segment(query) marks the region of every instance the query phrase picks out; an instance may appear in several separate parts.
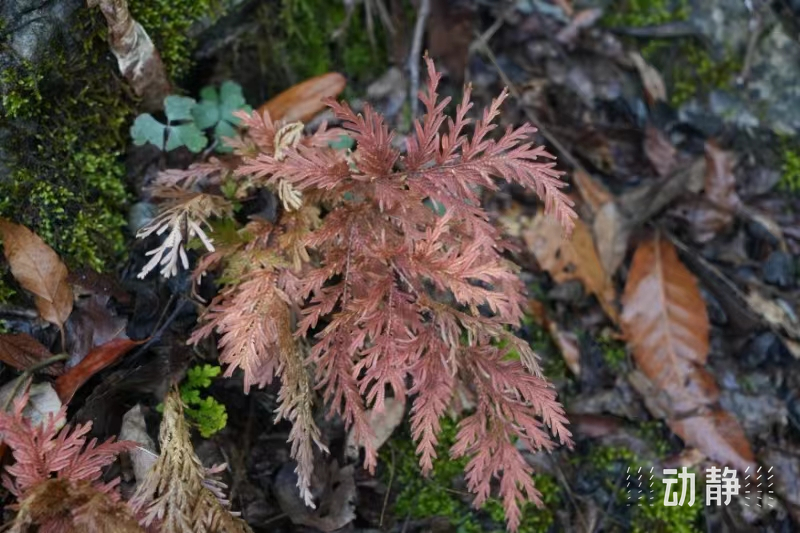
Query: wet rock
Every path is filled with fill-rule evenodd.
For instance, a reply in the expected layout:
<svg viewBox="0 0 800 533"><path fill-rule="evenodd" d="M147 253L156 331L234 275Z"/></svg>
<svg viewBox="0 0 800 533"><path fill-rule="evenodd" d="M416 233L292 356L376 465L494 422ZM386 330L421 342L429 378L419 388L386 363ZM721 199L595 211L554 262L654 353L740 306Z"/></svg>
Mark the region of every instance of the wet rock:
<svg viewBox="0 0 800 533"><path fill-rule="evenodd" d="M759 3L749 10L749 3L736 0L705 0L691 2L692 9L690 21L711 44L709 51L712 57L723 53L744 62L750 40L756 27L755 21L761 19L760 27L766 30L752 51L746 80L732 79L725 85L704 98L692 100L681 108L681 114L684 119L694 122L704 116L716 117L726 123L741 128L766 128L778 133L793 134L800 132L800 70L797 66L800 62L800 43L791 37L778 16L768 5Z"/></svg>
<svg viewBox="0 0 800 533"><path fill-rule="evenodd" d="M763 276L765 282L783 288L788 288L794 286L795 282L795 269L794 260L792 256L784 251L776 250L769 255L763 266Z"/></svg>
<svg viewBox="0 0 800 533"><path fill-rule="evenodd" d="M740 359L743 366L748 369L755 369L763 365L779 363L785 357L789 356L788 351L778 336L769 330L758 335L746 345Z"/></svg>
<svg viewBox="0 0 800 533"><path fill-rule="evenodd" d="M0 20L4 23L0 31L2 38L9 46L11 52L0 51L0 71L11 62L21 60L31 62L36 62L46 50L51 39L63 28L68 26L72 16L77 10L84 7L84 0L16 0L0 3Z"/></svg>

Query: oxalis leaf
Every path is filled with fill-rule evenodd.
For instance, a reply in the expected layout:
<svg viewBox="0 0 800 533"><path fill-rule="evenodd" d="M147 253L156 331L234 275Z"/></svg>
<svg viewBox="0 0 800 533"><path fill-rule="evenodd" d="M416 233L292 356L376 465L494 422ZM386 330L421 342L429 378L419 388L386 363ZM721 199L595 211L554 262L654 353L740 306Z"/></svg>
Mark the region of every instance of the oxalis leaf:
<svg viewBox="0 0 800 533"><path fill-rule="evenodd" d="M67 281L68 270L55 251L51 248L37 235L24 226L0 219L0 233L3 237L5 254L13 275L23 288L34 294L34 302L42 318L62 328L73 308L73 292Z"/></svg>
<svg viewBox="0 0 800 533"><path fill-rule="evenodd" d="M232 150L222 142L224 138L234 136L236 132L235 127L240 123L240 119L234 116L233 113L240 110L250 112L252 108L246 104L241 86L231 81L225 81L218 90L212 86L205 87L200 93L201 101L191 110L195 123L200 129L214 128L214 135L218 142L217 152L228 152Z"/></svg>
<svg viewBox="0 0 800 533"><path fill-rule="evenodd" d="M168 124L163 124L149 114L143 114L137 117L130 131L134 144L141 146L150 143L165 151L170 151L185 145L192 153L198 153L204 149L208 142L207 138L193 120L193 110L196 106L196 101L192 98L170 95L164 101Z"/></svg>

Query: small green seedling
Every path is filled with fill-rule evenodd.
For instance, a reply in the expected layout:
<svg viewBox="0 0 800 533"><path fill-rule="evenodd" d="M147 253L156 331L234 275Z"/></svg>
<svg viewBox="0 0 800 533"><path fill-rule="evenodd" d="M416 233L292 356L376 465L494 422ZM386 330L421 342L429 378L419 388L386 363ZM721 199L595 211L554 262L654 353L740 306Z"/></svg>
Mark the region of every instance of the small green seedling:
<svg viewBox="0 0 800 533"><path fill-rule="evenodd" d="M209 438L223 429L227 423L227 414L225 405L210 396L202 396L201 391L210 387L212 382L221 372L221 367L214 365L204 364L195 366L189 369L185 379L179 387L181 398L186 407L184 413L191 424L196 427L203 438ZM158 412L162 411L164 405L158 405Z"/></svg>

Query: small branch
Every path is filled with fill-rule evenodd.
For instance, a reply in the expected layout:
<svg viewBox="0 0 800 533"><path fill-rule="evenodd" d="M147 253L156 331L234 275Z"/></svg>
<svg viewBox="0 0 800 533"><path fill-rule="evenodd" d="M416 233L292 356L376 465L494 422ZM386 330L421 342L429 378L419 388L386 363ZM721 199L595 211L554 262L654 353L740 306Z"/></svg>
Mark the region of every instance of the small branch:
<svg viewBox="0 0 800 533"><path fill-rule="evenodd" d="M585 173L591 175L586 169L559 140L545 127L534 113L529 106L523 104L522 109L526 116L538 129L541 134L562 156L572 167ZM495 68L503 82L508 88L509 92L517 101L522 102L520 92L499 64L493 52L484 39L482 35L476 32L476 47L483 52Z"/></svg>
<svg viewBox="0 0 800 533"><path fill-rule="evenodd" d="M409 81L409 95L412 119L417 117L419 105L417 94L419 90L419 69L420 57L422 54L422 45L426 23L428 17L430 12L430 0L420 0L420 4L415 25L413 38L408 60Z"/></svg>
<svg viewBox="0 0 800 533"><path fill-rule="evenodd" d="M53 364L69 359L69 355L65 353L62 353L43 360L28 368L17 378L9 396L2 407L2 411L8 411L9 407L17 395L22 384L32 377L34 373Z"/></svg>

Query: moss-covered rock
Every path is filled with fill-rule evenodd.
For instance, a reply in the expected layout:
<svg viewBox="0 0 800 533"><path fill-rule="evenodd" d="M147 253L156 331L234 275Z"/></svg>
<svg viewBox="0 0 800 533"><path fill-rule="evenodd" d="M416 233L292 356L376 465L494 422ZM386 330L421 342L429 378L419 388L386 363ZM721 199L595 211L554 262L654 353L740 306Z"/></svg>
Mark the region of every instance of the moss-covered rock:
<svg viewBox="0 0 800 533"><path fill-rule="evenodd" d="M142 2L130 2L129 5L132 16L144 27L153 41L171 77L175 80L181 80L188 72L193 63L192 54L199 29L210 26L235 5L242 2L234 0L149 0Z"/></svg>
<svg viewBox="0 0 800 533"><path fill-rule="evenodd" d="M120 158L127 141L125 127L133 112L134 103L117 73L115 63L109 54L105 36L106 28L98 13L84 8L82 1L62 0L60 10L57 2L38 2L60 16L43 16L35 32L26 26L25 15L6 19L0 37L0 135L3 147L0 156L0 215L30 227L58 252L73 267L79 265L102 269L121 257L125 249L122 229L125 223L123 211L127 198L123 180L124 166Z"/></svg>

